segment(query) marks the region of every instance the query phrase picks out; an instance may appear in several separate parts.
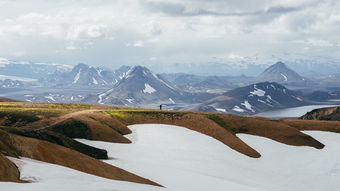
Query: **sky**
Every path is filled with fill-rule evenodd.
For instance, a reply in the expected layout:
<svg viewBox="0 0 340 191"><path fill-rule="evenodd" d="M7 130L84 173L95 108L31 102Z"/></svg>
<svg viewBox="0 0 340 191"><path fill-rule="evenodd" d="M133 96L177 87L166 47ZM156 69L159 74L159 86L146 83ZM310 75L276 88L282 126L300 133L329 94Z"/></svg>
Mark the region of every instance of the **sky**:
<svg viewBox="0 0 340 191"><path fill-rule="evenodd" d="M300 56L309 57L324 57L335 60L340 59L340 0L334 0L165 0L0 0L0 57L37 62L49 62L74 65L81 62L92 65L114 67L121 65L157 65L161 67L177 64L200 64L216 62L227 63L245 61L260 57L267 58L279 54L288 54L295 59ZM257 62L264 62L260 58Z"/></svg>

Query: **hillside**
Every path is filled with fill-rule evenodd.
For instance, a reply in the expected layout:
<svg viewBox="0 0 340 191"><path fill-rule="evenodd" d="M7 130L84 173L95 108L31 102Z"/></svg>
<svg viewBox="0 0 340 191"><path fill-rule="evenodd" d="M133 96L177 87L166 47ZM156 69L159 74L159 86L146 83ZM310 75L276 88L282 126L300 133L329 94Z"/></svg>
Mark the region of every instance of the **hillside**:
<svg viewBox="0 0 340 191"><path fill-rule="evenodd" d="M328 107L330 108L326 108L316 109L311 111L300 117L300 119L309 120L321 120L336 121L340 121L340 107Z"/></svg>
<svg viewBox="0 0 340 191"><path fill-rule="evenodd" d="M157 107L161 104L166 104L170 105L188 103L197 102L203 100L209 99L212 95L208 94L197 94L189 93L178 88L171 83L167 81L160 76L155 74L147 68L142 66L136 66L129 71L123 78L110 89L104 92L97 95L88 96L81 102L95 104L118 105L122 106L139 107L147 106Z"/></svg>
<svg viewBox="0 0 340 191"><path fill-rule="evenodd" d="M320 121L292 120L275 120L258 117L245 117L233 115L178 111L162 111L95 105L63 104L30 103L24 102L0 102L0 153L5 156L16 157L20 156L63 166L83 172L106 178L154 185L159 185L160 183L146 179L122 169L96 159L100 159L110 162L110 157L117 157L110 151L108 156L106 148L89 145L83 140L102 141L113 144L118 143L130 144L133 139L129 136L132 132L127 125L140 124L166 124L180 126L206 135L218 141L228 148L232 149L247 158L259 158L262 154L261 150L242 140L238 135L245 134L268 138L274 141L288 145L297 146L306 146L311 148L322 149L325 145L317 139L301 131L304 130L318 130L335 132L339 133L340 122L330 123ZM18 172L11 162L2 157L5 162L0 164L0 169L5 169L11 176L0 176L0 181L18 181Z"/></svg>
<svg viewBox="0 0 340 191"><path fill-rule="evenodd" d="M305 82L305 79L302 77L296 72L288 67L282 62L277 62L269 67L258 76L256 80L259 82L264 82L268 81L268 82L287 83L301 83Z"/></svg>
<svg viewBox="0 0 340 191"><path fill-rule="evenodd" d="M262 82L243 87L233 89L221 95L211 99L193 108L190 108L191 110L213 112L228 113L243 115L252 115L261 112L277 109L290 107L294 107L303 105L307 103L297 92L288 89L282 85L275 82Z"/></svg>

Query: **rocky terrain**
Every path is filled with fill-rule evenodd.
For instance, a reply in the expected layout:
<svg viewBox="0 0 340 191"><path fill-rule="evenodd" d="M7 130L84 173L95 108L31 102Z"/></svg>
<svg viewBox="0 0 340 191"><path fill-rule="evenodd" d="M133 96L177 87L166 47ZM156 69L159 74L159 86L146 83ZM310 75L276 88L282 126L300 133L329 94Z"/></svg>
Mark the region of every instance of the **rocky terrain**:
<svg viewBox="0 0 340 191"><path fill-rule="evenodd" d="M309 120L319 120L336 121L340 121L340 107L328 107L330 108L326 108L316 109L311 111L300 117L300 119Z"/></svg>

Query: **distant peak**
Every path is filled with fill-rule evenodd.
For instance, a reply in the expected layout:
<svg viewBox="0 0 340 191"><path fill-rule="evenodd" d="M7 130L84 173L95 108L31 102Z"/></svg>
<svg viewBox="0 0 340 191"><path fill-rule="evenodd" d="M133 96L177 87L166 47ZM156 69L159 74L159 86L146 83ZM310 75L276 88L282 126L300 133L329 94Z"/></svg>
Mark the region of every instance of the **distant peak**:
<svg viewBox="0 0 340 191"><path fill-rule="evenodd" d="M278 61L278 63L277 61L275 65L274 63L274 66L282 67L286 67L286 64L280 61Z"/></svg>
<svg viewBox="0 0 340 191"><path fill-rule="evenodd" d="M142 73L146 74L147 73L151 73L151 71L147 68L143 66L139 65L138 65L134 67L133 67L131 71L131 73Z"/></svg>
<svg viewBox="0 0 340 191"><path fill-rule="evenodd" d="M145 67L140 65L138 65L134 67L134 70L138 71L139 70L150 70Z"/></svg>
<svg viewBox="0 0 340 191"><path fill-rule="evenodd" d="M77 64L74 68L75 69L88 69L89 67L89 66L83 63L81 63Z"/></svg>

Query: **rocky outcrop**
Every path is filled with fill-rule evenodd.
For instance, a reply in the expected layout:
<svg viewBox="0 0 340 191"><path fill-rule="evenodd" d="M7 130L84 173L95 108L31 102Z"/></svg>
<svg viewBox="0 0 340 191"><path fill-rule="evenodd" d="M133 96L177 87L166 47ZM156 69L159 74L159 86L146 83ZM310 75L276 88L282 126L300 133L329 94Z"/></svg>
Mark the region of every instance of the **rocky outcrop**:
<svg viewBox="0 0 340 191"><path fill-rule="evenodd" d="M340 107L328 107L330 108L326 108L316 109L311 111L300 117L300 119L309 120L323 120L336 121L340 121Z"/></svg>
<svg viewBox="0 0 340 191"><path fill-rule="evenodd" d="M20 173L16 165L13 163L3 155L0 152L0 181L1 181L20 182Z"/></svg>

